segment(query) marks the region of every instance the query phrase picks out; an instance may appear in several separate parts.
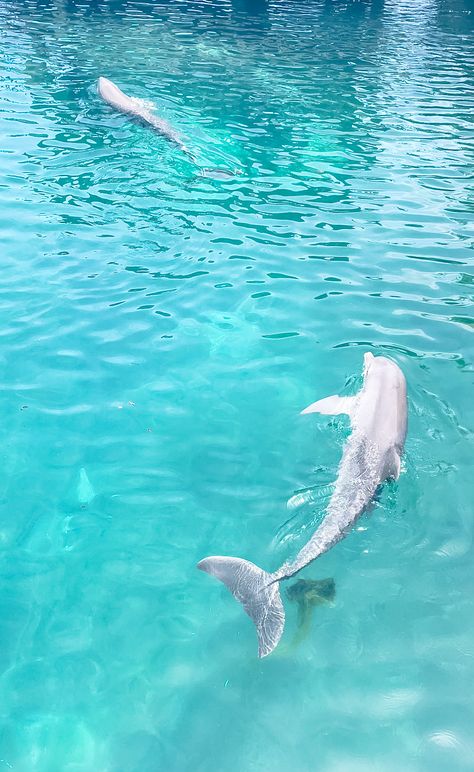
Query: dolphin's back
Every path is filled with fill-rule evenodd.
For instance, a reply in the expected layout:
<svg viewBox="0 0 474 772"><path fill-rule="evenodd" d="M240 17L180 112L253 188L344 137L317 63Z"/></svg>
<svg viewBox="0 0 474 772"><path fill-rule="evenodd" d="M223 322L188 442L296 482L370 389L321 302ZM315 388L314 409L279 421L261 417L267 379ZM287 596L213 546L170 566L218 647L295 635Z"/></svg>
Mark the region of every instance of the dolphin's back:
<svg viewBox="0 0 474 772"><path fill-rule="evenodd" d="M147 126L166 138L178 147L194 161L194 157L187 148L180 136L167 121L154 114L146 104L142 100L130 97L111 81L104 77L99 77L97 84L97 90L100 97L109 105L118 111L134 117Z"/></svg>
<svg viewBox="0 0 474 772"><path fill-rule="evenodd" d="M401 370L395 362L384 357L374 357L367 381L358 398L356 413L354 417L354 427L356 432L366 436L383 452L393 447L400 453L403 449L407 428L407 413L406 380Z"/></svg>
<svg viewBox="0 0 474 772"><path fill-rule="evenodd" d="M104 77L99 77L97 85L97 89L100 96L107 104L121 112L129 114L137 114L137 109L136 102L119 89L112 81Z"/></svg>
<svg viewBox="0 0 474 772"><path fill-rule="evenodd" d="M284 564L274 575L280 579L295 575L306 565L328 550L344 537L350 528L371 503L378 487L389 477L397 478L400 470L400 455L403 448L407 426L406 384L403 373L395 363L384 357L373 357L369 360L370 370L365 376L363 389L353 398L330 397L329 408L327 398L311 406L312 412L319 412L318 404L323 406L322 412L349 412L353 431L345 445L334 489L325 518L311 538L291 563Z"/></svg>

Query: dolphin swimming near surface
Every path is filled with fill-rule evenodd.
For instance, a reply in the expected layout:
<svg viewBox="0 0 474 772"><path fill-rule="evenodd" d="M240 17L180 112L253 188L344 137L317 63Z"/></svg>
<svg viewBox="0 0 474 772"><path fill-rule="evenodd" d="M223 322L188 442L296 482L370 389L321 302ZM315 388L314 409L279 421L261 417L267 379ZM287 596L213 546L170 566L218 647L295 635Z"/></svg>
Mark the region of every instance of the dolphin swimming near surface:
<svg viewBox="0 0 474 772"><path fill-rule="evenodd" d="M144 101L136 98L130 97L123 92L111 81L104 77L99 77L97 84L97 90L100 97L109 105L120 112L131 116L152 129L167 139L174 144L194 161L194 157L188 149L179 135L167 121L155 115Z"/></svg>
<svg viewBox="0 0 474 772"><path fill-rule="evenodd" d="M153 130L165 138L180 149L194 164L198 164L197 158L187 147L180 136L167 121L155 115L152 108L143 100L134 97L130 97L120 90L118 86L108 79L100 76L97 82L97 90L100 97L110 106L116 110L132 117ZM204 167L199 170L200 176L217 180L231 179L243 172L238 168L232 170L216 167Z"/></svg>
<svg viewBox="0 0 474 772"><path fill-rule="evenodd" d="M327 415L349 414L351 422L352 432L345 445L334 488L324 519L312 536L293 561L285 562L275 573L268 573L249 561L237 557L217 556L207 557L198 563L198 568L216 577L226 585L256 625L259 657L263 657L271 653L280 640L285 625L285 614L279 590L279 582L293 576L340 541L363 513L369 508L380 485L389 478L398 479L407 427L407 405L405 377L396 363L385 357L365 353L364 359L363 386L356 396L330 396L312 404L301 413L319 413Z"/></svg>

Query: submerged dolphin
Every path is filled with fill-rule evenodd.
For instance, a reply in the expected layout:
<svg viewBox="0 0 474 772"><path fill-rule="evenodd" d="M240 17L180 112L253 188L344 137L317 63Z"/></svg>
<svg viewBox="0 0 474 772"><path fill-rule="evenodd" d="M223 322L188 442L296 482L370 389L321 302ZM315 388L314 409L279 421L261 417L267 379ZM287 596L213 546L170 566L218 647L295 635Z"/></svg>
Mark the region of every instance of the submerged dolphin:
<svg viewBox="0 0 474 772"><path fill-rule="evenodd" d="M268 655L277 645L284 630L285 614L279 591L279 582L294 575L341 540L361 515L370 505L379 486L388 478L398 479L407 426L407 406L405 377L396 363L382 356L376 357L367 352L364 356L364 379L362 389L353 397L331 396L314 403L301 412L332 415L347 413L351 419L352 432L344 448L333 493L324 520L293 561L284 563L275 573L268 573L249 561L240 558L221 556L208 557L198 562L198 568L220 579L242 605L256 625L260 658Z"/></svg>
<svg viewBox="0 0 474 772"><path fill-rule="evenodd" d="M97 90L99 95L105 102L118 111L131 116L152 129L167 139L178 147L195 162L194 156L188 149L179 135L167 121L156 116L144 101L136 98L130 97L123 92L111 81L104 77L99 77L97 84Z"/></svg>
<svg viewBox="0 0 474 772"><path fill-rule="evenodd" d="M83 505L89 504L95 497L95 491L90 481L85 468L82 467L79 472L79 478L77 486L77 497L80 504Z"/></svg>

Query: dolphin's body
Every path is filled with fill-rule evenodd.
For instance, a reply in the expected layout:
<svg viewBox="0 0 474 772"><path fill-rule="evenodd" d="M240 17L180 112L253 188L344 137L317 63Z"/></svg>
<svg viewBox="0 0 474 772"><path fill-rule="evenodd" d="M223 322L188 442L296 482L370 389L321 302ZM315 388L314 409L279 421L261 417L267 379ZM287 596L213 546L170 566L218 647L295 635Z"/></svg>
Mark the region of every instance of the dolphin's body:
<svg viewBox="0 0 474 772"><path fill-rule="evenodd" d="M194 157L188 149L179 135L167 121L158 117L146 105L142 100L130 97L123 92L111 81L104 77L99 77L97 84L97 90L100 97L109 105L116 110L132 117L138 120L164 137L179 148L194 161Z"/></svg>
<svg viewBox="0 0 474 772"><path fill-rule="evenodd" d="M227 586L255 623L257 630L260 657L268 655L277 645L284 630L285 614L279 591L279 582L294 575L341 540L361 515L370 505L379 486L388 478L398 479L407 426L406 382L403 373L393 361L367 353L364 357L364 383L359 393L352 397L331 396L314 403L301 412L332 415L346 413L350 416L353 431L345 445L334 490L324 520L293 561L284 563L275 573L267 573L251 562L240 558L218 556L205 558L198 564L198 568L217 577Z"/></svg>

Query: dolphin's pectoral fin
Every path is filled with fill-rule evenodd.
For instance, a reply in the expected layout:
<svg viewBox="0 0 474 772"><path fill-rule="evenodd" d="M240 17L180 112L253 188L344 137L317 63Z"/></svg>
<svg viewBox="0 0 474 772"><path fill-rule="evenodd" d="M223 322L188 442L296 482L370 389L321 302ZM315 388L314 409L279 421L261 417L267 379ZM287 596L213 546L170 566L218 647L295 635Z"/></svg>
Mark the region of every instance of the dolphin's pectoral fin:
<svg viewBox="0 0 474 772"><path fill-rule="evenodd" d="M399 451L396 447L391 447L388 451L386 456L385 463L384 475L385 479L398 480L400 475L401 469L401 459Z"/></svg>
<svg viewBox="0 0 474 772"><path fill-rule="evenodd" d="M399 478L401 469L401 460L399 455L397 454L395 463L394 478L396 481Z"/></svg>
<svg viewBox="0 0 474 772"><path fill-rule="evenodd" d="M301 414L318 413L326 415L333 415L346 414L351 415L352 410L356 399L355 397L342 397L337 395L333 395L317 401L311 404L302 411Z"/></svg>
<svg viewBox="0 0 474 772"><path fill-rule="evenodd" d="M391 466L390 475L394 480L398 480L400 475L401 467L401 461L400 456L397 451L393 451L393 457Z"/></svg>

